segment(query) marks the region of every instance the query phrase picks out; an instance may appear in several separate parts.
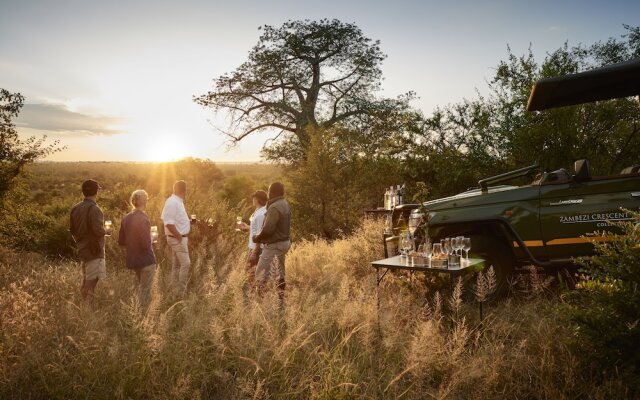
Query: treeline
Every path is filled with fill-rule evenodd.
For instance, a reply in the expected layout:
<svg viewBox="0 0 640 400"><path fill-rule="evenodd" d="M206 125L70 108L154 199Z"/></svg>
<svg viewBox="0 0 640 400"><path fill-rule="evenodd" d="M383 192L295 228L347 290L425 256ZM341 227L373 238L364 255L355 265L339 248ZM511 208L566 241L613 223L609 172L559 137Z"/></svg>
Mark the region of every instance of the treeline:
<svg viewBox="0 0 640 400"><path fill-rule="evenodd" d="M232 236L236 216L249 217L251 210L250 196L256 189L266 189L270 182L279 178L281 174L278 167L271 165L223 165L219 167L209 160L185 159L177 162L163 163L79 162L42 162L25 166L23 173L13 180L11 188L0 200L0 244L23 250L35 251L53 257L72 257L74 249L68 230L70 207L82 199L81 182L86 179L91 178L98 180L103 188L99 194L98 203L104 211L105 219L113 220L117 229L121 217L131 210L129 199L132 192L137 189L145 189L150 195L148 210L153 225L161 226L160 214L164 200L170 195L172 186L176 180L183 179L188 182L187 210L201 221L200 228L193 231L195 243L210 240L222 232ZM108 241L107 252L120 258L115 241Z"/></svg>

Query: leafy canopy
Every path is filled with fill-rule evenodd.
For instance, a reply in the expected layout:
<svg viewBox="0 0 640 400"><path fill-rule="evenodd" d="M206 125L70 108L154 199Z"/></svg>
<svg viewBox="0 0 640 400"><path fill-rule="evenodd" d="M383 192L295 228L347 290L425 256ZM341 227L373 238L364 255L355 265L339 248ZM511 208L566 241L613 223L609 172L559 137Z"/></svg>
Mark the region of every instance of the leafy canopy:
<svg viewBox="0 0 640 400"><path fill-rule="evenodd" d="M30 163L62 149L57 147L58 141L45 146L46 136L39 139L32 137L22 140L20 138L13 122L13 118L17 117L24 103L24 97L19 93L12 93L5 89L0 88L0 200L9 189L13 181L18 175L26 164Z"/></svg>
<svg viewBox="0 0 640 400"><path fill-rule="evenodd" d="M355 24L324 19L319 21L289 21L278 28L266 25L260 28L263 32L258 42L249 53L248 59L233 72L221 76L215 80L213 90L193 98L197 103L217 111L224 110L229 112L230 122L228 129L221 131L233 142L238 142L255 132L267 130L277 132L287 144L287 152L267 155L288 160L303 159L310 142L308 128L330 128L338 124L357 125L372 116L395 110L400 105L406 104L407 97L396 100L378 99L374 94L379 90L382 75L380 67L385 57L378 42L367 38Z"/></svg>

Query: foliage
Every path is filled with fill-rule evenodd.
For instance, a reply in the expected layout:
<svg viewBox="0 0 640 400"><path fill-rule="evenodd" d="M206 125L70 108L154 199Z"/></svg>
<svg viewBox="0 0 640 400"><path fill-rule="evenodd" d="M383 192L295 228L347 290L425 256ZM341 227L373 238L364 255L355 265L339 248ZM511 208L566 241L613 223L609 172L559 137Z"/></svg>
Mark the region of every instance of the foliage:
<svg viewBox="0 0 640 400"><path fill-rule="evenodd" d="M618 371L635 387L636 395L640 394L640 354L637 347L640 342L640 231L637 224L640 219L640 213L628 211L636 218L635 223L629 222L619 223L625 235L605 234L606 242L596 244L598 255L582 261L584 275L579 283L576 291L570 294L570 302L566 311L576 326L574 345L585 361L589 369L603 371L596 379L609 379L612 370Z"/></svg>
<svg viewBox="0 0 640 400"><path fill-rule="evenodd" d="M285 171L289 184L288 194L295 213L295 220L305 222L298 225L298 231L304 235L317 234L329 239L352 232L361 222L364 208L375 208L386 183L392 179L397 166L381 157L376 158L375 154L368 152L370 142L363 142L359 133L343 127L335 127L331 129L313 129L309 130L310 142L306 159Z"/></svg>
<svg viewBox="0 0 640 400"><path fill-rule="evenodd" d="M628 394L624 381L615 378L601 385L586 379L562 338L568 335L567 326L554 315L552 304L545 298L492 304L489 315L480 326L476 310L455 299L432 295L423 293L388 275L380 289L380 311L376 307L375 279L368 262L382 252L378 225L366 225L349 239L305 241L295 244L287 258L287 297L285 311L278 311L276 292L270 292L260 301L242 298L246 244L241 239L202 243L192 250L194 275L188 296L178 303L167 298L169 273L167 261L160 261L150 313L143 315L135 298L132 272L114 268L115 256L107 259L109 279L99 284L94 310L84 306L77 295L80 266L74 263L53 263L28 253L15 254L0 250L0 398L23 398L368 398L446 398L485 399L520 398L624 398ZM446 305L451 303L459 310L448 319Z"/></svg>
<svg viewBox="0 0 640 400"><path fill-rule="evenodd" d="M526 105L532 85L537 80L581 71L636 57L640 51L639 28L625 26L629 33L622 40L610 39L587 47L579 46L570 48L567 44L548 54L540 64L535 60L531 51L519 58L509 50L507 59L498 63L494 77L490 81L488 95L436 110L431 116L425 119L422 128L406 138L406 147L411 150L406 159L406 178L410 181L423 180L428 182L434 196L450 195L476 185L479 179L538 162L546 170L570 167L576 159L589 159L594 175L607 175L617 173L625 167L637 163L637 156L640 152L640 115L636 99L626 98L561 108L540 112L525 112Z"/></svg>
<svg viewBox="0 0 640 400"><path fill-rule="evenodd" d="M25 140L20 139L12 119L17 117L24 103L24 97L19 93L12 93L4 89L0 88L0 199L4 196L9 189L11 184L26 165L61 150L58 146L58 141L45 146L46 136L38 140L34 137L30 137Z"/></svg>
<svg viewBox="0 0 640 400"><path fill-rule="evenodd" d="M173 183L180 178L186 180L188 185L186 207L189 214L196 214L198 219L202 221L209 219L216 223L211 232L214 236L220 233L220 229L233 228L236 214L248 217L250 203L239 204L220 197L220 192L227 180L233 180L234 176L249 176L252 181L268 182L277 179L281 174L278 168L270 165L218 165L208 160L188 159L170 163L136 163L104 162L60 163L40 162L27 166L24 174L19 177L0 205L4 211L0 215L0 245L23 250L35 251L54 257L73 257L73 247L68 230L70 209L77 202L82 200L81 182L89 178L97 179L103 188L98 195L98 202L105 215L105 219L113 220L116 233L121 219L131 208L128 198L135 189L145 189L150 196L147 210L153 225L162 226L160 215L165 198L171 194ZM113 240L107 242L107 255L120 255L120 250ZM196 231L191 238L197 242L204 239L206 227L202 226L202 232Z"/></svg>
<svg viewBox="0 0 640 400"><path fill-rule="evenodd" d="M223 131L232 141L237 142L258 131L268 129L280 131L281 146L276 147L278 151L266 153L269 160L284 159L288 162L303 160L311 140L308 128L330 128L338 124L356 124L363 119L378 118L394 111L406 103L406 99L377 99L374 94L379 90L382 73L380 67L385 56L379 46L379 42L367 38L355 24L323 19L318 21L288 21L280 27L264 26L258 42L249 53L248 60L242 64L232 73L223 75L216 80L212 91L194 98L197 103L215 110L229 110L231 120L229 131Z"/></svg>
<svg viewBox="0 0 640 400"><path fill-rule="evenodd" d="M261 189L267 191L268 183L263 182L259 185L249 177L245 175L238 175L226 178L223 184L218 192L218 196L222 199L226 200L231 204L238 204L243 201L246 204L251 205L251 195L257 190Z"/></svg>

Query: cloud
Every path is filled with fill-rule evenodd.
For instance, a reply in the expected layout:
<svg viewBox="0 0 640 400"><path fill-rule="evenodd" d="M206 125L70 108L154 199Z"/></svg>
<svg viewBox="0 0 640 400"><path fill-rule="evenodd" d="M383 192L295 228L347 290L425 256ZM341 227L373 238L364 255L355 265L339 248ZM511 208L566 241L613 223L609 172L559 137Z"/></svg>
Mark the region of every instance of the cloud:
<svg viewBox="0 0 640 400"><path fill-rule="evenodd" d="M70 133L88 135L113 135L125 132L111 127L117 125L123 121L120 118L105 116L90 115L68 110L65 105L57 104L25 104L19 114L15 121L17 127L21 128L60 133Z"/></svg>

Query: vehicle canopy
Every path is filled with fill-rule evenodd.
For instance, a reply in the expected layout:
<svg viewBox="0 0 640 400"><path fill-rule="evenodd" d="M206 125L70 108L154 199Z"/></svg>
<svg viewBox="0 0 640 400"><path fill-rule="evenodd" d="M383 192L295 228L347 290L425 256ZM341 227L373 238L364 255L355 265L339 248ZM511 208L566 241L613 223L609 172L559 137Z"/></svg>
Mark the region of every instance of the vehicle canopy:
<svg viewBox="0 0 640 400"><path fill-rule="evenodd" d="M543 79L535 83L528 101L527 111L536 111L603 100L640 95L640 58L630 60L579 73L566 75L558 77Z"/></svg>

